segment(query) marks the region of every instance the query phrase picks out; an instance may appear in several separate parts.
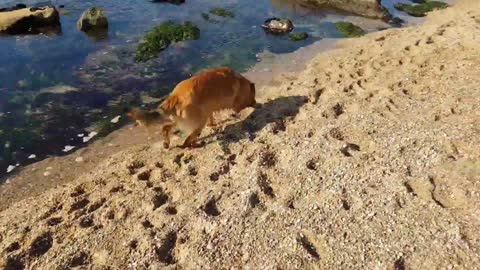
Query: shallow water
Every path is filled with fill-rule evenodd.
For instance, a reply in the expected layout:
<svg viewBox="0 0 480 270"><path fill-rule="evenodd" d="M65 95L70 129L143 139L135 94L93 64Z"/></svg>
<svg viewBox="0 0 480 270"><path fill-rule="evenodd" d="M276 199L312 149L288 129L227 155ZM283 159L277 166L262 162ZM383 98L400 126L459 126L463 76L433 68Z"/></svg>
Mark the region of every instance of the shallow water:
<svg viewBox="0 0 480 270"><path fill-rule="evenodd" d="M168 93L177 82L206 67L226 65L243 72L258 61L257 54L264 51L276 53L289 53L324 38L342 38L333 23L351 16L330 10L312 10L302 7L291 0L245 0L241 1L187 0L185 4L152 3L146 0L101 0L78 1L70 0L43 2L31 1L21 1L29 5L46 3L65 6L61 11L61 33L49 35L25 36L0 36L0 177L9 165L24 165L51 155L66 154L73 145L77 149L87 143L85 138L91 131L104 135L126 122L123 116L118 123L111 123L111 119L122 114L124 108L136 104L155 104L160 97ZM158 24L171 19L177 22L191 21L201 29L200 40L177 43L160 53L157 59L144 63L136 63L133 59L135 46L145 33ZM90 37L76 30L76 22L84 10L93 6L103 6L110 24L107 37ZM266 34L260 26L265 19L273 16L290 18L295 24L295 32L308 32L311 37L304 41L292 42L285 36L274 36ZM234 12L235 18L223 18L212 16L215 22L204 20L202 12L208 13L211 7L220 7ZM367 31L374 31L383 24L378 21L355 18ZM394 0L383 1L395 16L399 15L392 7ZM13 5L18 2L0 3L0 7Z"/></svg>

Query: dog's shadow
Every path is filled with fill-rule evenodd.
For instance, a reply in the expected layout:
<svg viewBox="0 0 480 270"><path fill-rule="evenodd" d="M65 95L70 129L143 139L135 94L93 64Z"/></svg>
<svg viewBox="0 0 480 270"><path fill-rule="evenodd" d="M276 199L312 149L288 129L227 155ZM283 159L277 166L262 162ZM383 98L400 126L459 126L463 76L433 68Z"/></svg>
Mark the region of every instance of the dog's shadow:
<svg viewBox="0 0 480 270"><path fill-rule="evenodd" d="M297 115L300 107L306 103L308 99L306 96L294 96L282 97L284 96L271 100L270 100L265 103L257 105L254 111L245 119L236 123L226 126L223 132L217 137L225 148L228 144L236 142L246 138L252 141L257 135L257 133L273 122L272 132L276 133L285 129L284 123L285 119L293 117Z"/></svg>

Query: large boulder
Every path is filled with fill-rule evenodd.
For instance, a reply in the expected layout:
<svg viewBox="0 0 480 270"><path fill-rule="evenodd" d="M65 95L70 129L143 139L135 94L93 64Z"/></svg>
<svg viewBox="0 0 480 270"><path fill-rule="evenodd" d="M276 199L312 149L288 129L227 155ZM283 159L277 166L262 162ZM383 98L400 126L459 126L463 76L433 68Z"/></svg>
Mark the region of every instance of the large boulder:
<svg viewBox="0 0 480 270"><path fill-rule="evenodd" d="M108 29L108 21L103 9L100 7L93 7L88 9L84 12L80 18L77 23L77 28L80 30L85 32L103 30Z"/></svg>
<svg viewBox="0 0 480 270"><path fill-rule="evenodd" d="M60 26L59 14L55 7L45 6L46 7L24 8L16 9L0 12L0 33L5 34L36 34L46 32L50 32L52 28L59 30Z"/></svg>
<svg viewBox="0 0 480 270"><path fill-rule="evenodd" d="M377 19L389 19L391 16L387 10L381 4L381 0L292 0L292 2L296 2L301 5L319 8L334 8L365 17ZM273 3L278 2L278 4L283 4L281 3L285 1L277 0L271 0Z"/></svg>

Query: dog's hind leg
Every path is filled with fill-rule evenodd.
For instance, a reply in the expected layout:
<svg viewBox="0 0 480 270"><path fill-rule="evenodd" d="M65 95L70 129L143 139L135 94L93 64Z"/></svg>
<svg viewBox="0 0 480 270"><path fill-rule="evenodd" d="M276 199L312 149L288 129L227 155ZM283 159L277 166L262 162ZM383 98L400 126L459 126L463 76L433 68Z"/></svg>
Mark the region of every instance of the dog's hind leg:
<svg viewBox="0 0 480 270"><path fill-rule="evenodd" d="M197 139L200 135L202 130L203 130L204 125L202 125L202 126L196 129L192 132L190 134L186 139L182 145L181 147L183 148L187 148L194 147Z"/></svg>

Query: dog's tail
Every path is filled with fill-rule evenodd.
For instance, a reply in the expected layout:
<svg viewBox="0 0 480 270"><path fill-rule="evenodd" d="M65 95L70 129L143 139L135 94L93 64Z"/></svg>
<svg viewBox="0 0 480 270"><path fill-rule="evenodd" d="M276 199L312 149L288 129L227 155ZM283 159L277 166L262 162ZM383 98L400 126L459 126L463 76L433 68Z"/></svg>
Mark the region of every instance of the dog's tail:
<svg viewBox="0 0 480 270"><path fill-rule="evenodd" d="M164 117L160 112L153 110L155 111L150 111L144 110L137 108L132 108L127 114L128 117L132 120L143 125L148 126L153 125L151 124L163 122L164 118Z"/></svg>
<svg viewBox="0 0 480 270"><path fill-rule="evenodd" d="M178 105L179 105L179 101L178 97L174 95L170 95L159 105L159 109L168 114L173 113Z"/></svg>

